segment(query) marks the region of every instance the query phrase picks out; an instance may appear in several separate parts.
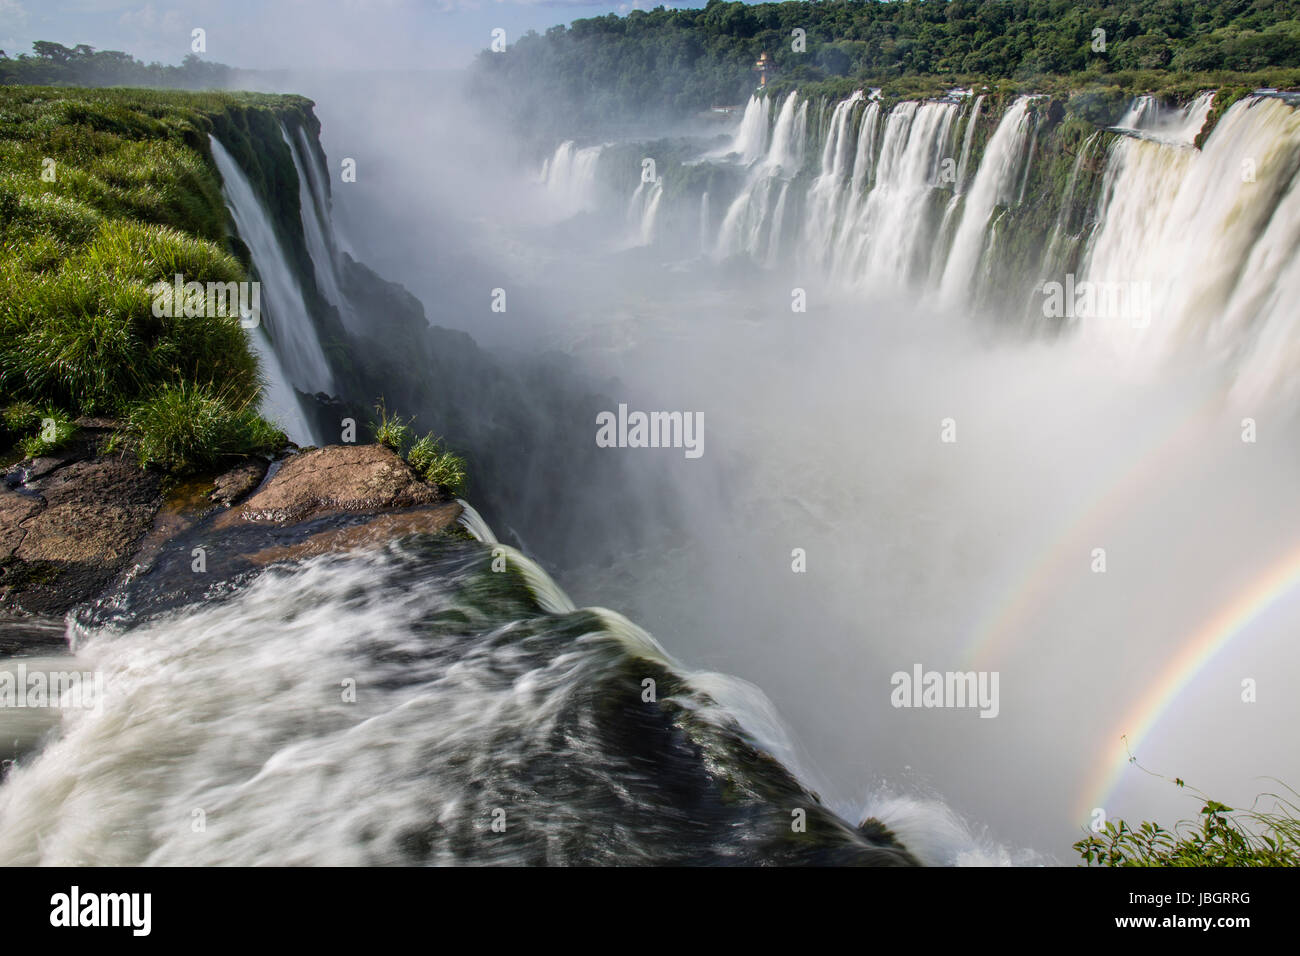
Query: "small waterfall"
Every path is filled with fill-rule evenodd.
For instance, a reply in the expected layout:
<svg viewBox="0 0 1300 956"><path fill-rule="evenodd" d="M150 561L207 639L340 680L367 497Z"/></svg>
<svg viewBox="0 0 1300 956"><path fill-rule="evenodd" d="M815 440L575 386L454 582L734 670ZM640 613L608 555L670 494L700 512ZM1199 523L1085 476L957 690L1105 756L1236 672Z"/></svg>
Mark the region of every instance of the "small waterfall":
<svg viewBox="0 0 1300 956"><path fill-rule="evenodd" d="M965 192L967 185L967 172L973 139L985 95L980 93L976 98L972 106L965 131L956 176L956 192L960 194Z"/></svg>
<svg viewBox="0 0 1300 956"><path fill-rule="evenodd" d="M1016 99L1003 117L986 148L970 190L963 198L963 209L941 280L941 293L945 299L955 300L970 293L983 255L988 225L996 206L1009 204L1018 194L1024 165L1027 161L1026 146L1035 120L1028 109L1032 96L1021 96Z"/></svg>
<svg viewBox="0 0 1300 956"><path fill-rule="evenodd" d="M627 209L627 220L632 232L632 245L647 246L653 243L656 236L657 217L663 197L663 189L662 178L651 182L642 181L634 192Z"/></svg>
<svg viewBox="0 0 1300 956"><path fill-rule="evenodd" d="M1152 95L1144 95L1136 98L1115 128L1135 133L1141 137L1177 145L1192 145L1203 126L1212 106L1214 92L1204 92L1181 108L1164 108Z"/></svg>
<svg viewBox="0 0 1300 956"><path fill-rule="evenodd" d="M808 197L805 229L802 251L816 262L824 262L830 254L836 233L837 219L843 211L845 178L849 173L849 158L853 143L850 121L854 108L863 98L862 91L857 91L849 98L835 105L822 154L821 173L813 183Z"/></svg>
<svg viewBox="0 0 1300 956"><path fill-rule="evenodd" d="M548 198L557 214L568 217L593 208L596 201L596 175L600 157L604 147L599 145L577 149L573 140L568 140L559 145L552 157L545 161L538 178L545 187Z"/></svg>
<svg viewBox="0 0 1300 956"><path fill-rule="evenodd" d="M318 440L308 424L294 389L307 393L333 390L333 379L299 285L269 217L237 163L219 141L209 137L212 154L223 181L223 191L239 235L248 247L261 285L262 323L249 337L260 358L267 383L263 401L264 412L277 421L293 441L313 443Z"/></svg>
<svg viewBox="0 0 1300 956"><path fill-rule="evenodd" d="M1094 133L1081 145L1074 161L1060 209L1045 249L1039 273L1045 278L1053 274L1061 263L1063 241L1069 233L1071 214L1081 169L1102 137L1100 131Z"/></svg>
<svg viewBox="0 0 1300 956"><path fill-rule="evenodd" d="M317 176L314 164L307 159L312 153L300 128L297 132L296 143L282 127L281 133L292 154L299 181L300 208L304 236L313 265L317 288L325 299L338 310L341 319L351 332L362 332L357 317L342 292L339 270L339 259L327 192L328 187L323 178Z"/></svg>
<svg viewBox="0 0 1300 956"><path fill-rule="evenodd" d="M738 155L741 163L748 165L764 155L767 148L770 119L771 99L766 96L755 96L750 97L733 142L727 153Z"/></svg>

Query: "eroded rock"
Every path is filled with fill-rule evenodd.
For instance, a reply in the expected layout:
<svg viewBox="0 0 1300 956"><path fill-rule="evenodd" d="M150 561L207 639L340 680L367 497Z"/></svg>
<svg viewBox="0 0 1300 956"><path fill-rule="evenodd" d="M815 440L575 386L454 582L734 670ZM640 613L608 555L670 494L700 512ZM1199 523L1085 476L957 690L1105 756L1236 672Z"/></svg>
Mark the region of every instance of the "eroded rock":
<svg viewBox="0 0 1300 956"><path fill-rule="evenodd" d="M391 449L380 445L332 446L307 451L289 458L269 481L240 508L217 518L217 527L223 527L236 520L284 524L297 523L333 511L389 511L437 503L443 498L435 487L426 483Z"/></svg>

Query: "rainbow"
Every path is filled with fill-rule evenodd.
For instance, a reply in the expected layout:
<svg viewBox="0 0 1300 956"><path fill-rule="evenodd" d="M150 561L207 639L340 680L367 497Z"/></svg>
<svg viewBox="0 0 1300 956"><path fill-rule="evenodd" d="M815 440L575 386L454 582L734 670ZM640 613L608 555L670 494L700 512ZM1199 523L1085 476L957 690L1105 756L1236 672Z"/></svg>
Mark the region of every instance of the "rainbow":
<svg viewBox="0 0 1300 956"><path fill-rule="evenodd" d="M1150 488L1155 476L1181 453L1195 446L1199 442L1206 415L1219 407L1223 391L1217 390L1196 406L1180 425L1148 451L1117 470L1115 480L1101 485L1101 489L1070 523L1059 532L1028 565L1028 573L1018 586L1008 590L1007 596L976 628L962 657L964 669L982 669L992 655L1004 648L1012 635L1021 632L1034 611L1050 593L1052 580L1072 562L1086 562L1091 544L1086 538L1095 528L1117 515L1146 489Z"/></svg>
<svg viewBox="0 0 1300 956"><path fill-rule="evenodd" d="M1300 551L1300 547L1286 554L1192 635L1145 696L1134 705L1115 729L1113 743L1100 758L1090 779L1094 782L1084 788L1085 802L1079 809L1082 819L1095 807L1103 807L1117 786L1129 759L1129 749L1137 747L1154 728L1169 707L1207 664L1236 637L1246 632L1261 615L1300 586ZM1127 735L1128 746L1121 740Z"/></svg>

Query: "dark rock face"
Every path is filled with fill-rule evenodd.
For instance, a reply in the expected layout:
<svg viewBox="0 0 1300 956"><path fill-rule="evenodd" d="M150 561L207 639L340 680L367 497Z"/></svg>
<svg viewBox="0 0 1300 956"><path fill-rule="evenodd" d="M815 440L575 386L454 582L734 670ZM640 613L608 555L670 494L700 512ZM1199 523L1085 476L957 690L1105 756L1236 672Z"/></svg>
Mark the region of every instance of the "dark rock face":
<svg viewBox="0 0 1300 956"><path fill-rule="evenodd" d="M14 487L0 489L0 607L45 614L61 614L74 605L94 597L123 568L150 527L162 501L159 475L139 469L131 460L116 456L97 456L82 460L44 458L25 464Z"/></svg>
<svg viewBox="0 0 1300 956"><path fill-rule="evenodd" d="M189 547L216 534L230 539L225 552L250 567L338 551L382 546L394 538L417 533L438 533L454 527L461 507L445 500L436 487L423 482L399 456L384 446L331 446L290 456L264 485L269 463L262 460L243 461L214 477L200 477L171 486L165 495L161 475L141 469L128 457L100 453L109 430L92 427L64 451L15 466L0 484L0 609L56 616L93 599L133 564L146 574L156 562L178 555L188 561ZM255 528L276 529L273 536L250 534Z"/></svg>

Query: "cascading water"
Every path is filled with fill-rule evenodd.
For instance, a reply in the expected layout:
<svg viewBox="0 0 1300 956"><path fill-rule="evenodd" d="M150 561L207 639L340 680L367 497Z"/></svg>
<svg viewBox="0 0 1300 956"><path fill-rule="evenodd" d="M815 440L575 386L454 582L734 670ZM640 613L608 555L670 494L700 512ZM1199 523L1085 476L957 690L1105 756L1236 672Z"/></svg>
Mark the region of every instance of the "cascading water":
<svg viewBox="0 0 1300 956"><path fill-rule="evenodd" d="M783 186L798 173L803 161L807 131L807 101L801 102L797 92L792 92L784 99L771 136L770 145L765 155L751 167L746 184L729 208L722 221L714 255L720 258L740 254L770 261L775 243L779 243L779 229L774 227L771 216L777 205L784 211L784 205L779 202L786 195Z"/></svg>
<svg viewBox="0 0 1300 956"><path fill-rule="evenodd" d="M1201 150L1142 139L1122 138L1113 145L1107 172L1100 221L1080 272L1095 287L1141 292L1142 307L1090 315L1079 322L1083 336L1137 362L1156 363L1187 347L1219 355L1231 364L1230 373L1236 395L1245 402L1296 391L1298 355L1293 330L1295 307L1290 294L1300 277L1300 262L1295 255L1298 207L1296 173L1300 166L1300 113L1280 100L1260 97L1237 102L1223 116Z"/></svg>
<svg viewBox="0 0 1300 956"><path fill-rule="evenodd" d="M317 442L294 389L307 393L331 390L332 377L299 284L288 263L270 219L236 161L215 138L209 138L212 154L223 181L223 190L240 237L250 249L260 285L263 305L260 327L250 332L250 339L259 356L267 385L262 404L269 417L276 419L292 440L304 445Z"/></svg>
<svg viewBox="0 0 1300 956"><path fill-rule="evenodd" d="M770 120L771 98L764 96L751 96L746 106L741 123L731 146L723 155L736 155L742 164L748 165L763 156L767 149Z"/></svg>
<svg viewBox="0 0 1300 956"><path fill-rule="evenodd" d="M572 139L559 144L552 156L545 161L538 178L544 186L552 208L558 215L569 216L593 208L596 201L595 188L597 170L603 146L597 145L578 149Z"/></svg>
<svg viewBox="0 0 1300 956"><path fill-rule="evenodd" d="M1027 159L1025 146L1035 124L1028 108L1032 98L1023 96L1016 99L1003 117L987 146L970 190L964 195L960 221L948 254L939 293L951 301L970 295L984 251L988 224L996 206L1009 204L1017 195Z"/></svg>
<svg viewBox="0 0 1300 956"><path fill-rule="evenodd" d="M1162 106L1155 97L1148 95L1139 96L1116 125L1116 129L1132 132L1142 137L1173 144L1191 145L1203 127L1213 104L1213 92L1204 92L1182 107L1170 108Z"/></svg>
<svg viewBox="0 0 1300 956"><path fill-rule="evenodd" d="M292 154L298 179L303 234L313 266L313 272L317 287L327 302L336 308L345 326L356 335L363 331L358 318L344 296L339 271L339 252L335 244L336 230L331 219L327 180L322 176L311 158L313 154L300 127L293 139L282 127L282 135Z"/></svg>

